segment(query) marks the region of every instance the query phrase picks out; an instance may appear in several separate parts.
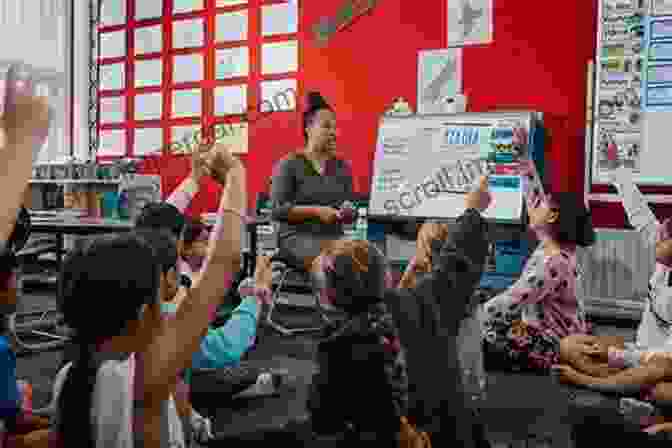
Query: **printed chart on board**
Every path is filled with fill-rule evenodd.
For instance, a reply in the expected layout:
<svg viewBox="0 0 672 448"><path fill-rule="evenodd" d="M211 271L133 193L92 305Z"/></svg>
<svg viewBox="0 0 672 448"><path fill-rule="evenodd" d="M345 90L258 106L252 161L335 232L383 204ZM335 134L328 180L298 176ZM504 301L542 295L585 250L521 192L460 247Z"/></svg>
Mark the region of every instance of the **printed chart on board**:
<svg viewBox="0 0 672 448"><path fill-rule="evenodd" d="M520 222L522 210L522 194L519 169L520 148L514 144L514 129L521 128L529 132L532 127L532 115L528 113L467 113L452 115L430 115L401 118L384 118L379 128L371 190L370 215L419 217L456 218L464 211L464 196L476 183L482 174L490 174L490 190L493 196L493 203L486 213L489 218L509 222Z"/></svg>
<svg viewBox="0 0 672 448"><path fill-rule="evenodd" d="M608 184L615 170L622 168L630 170L637 184L661 185L672 185L672 177L663 161L670 160L669 151L666 141L670 139L669 124L672 119L672 0L600 0L598 24L593 142L590 158L591 162L591 184Z"/></svg>

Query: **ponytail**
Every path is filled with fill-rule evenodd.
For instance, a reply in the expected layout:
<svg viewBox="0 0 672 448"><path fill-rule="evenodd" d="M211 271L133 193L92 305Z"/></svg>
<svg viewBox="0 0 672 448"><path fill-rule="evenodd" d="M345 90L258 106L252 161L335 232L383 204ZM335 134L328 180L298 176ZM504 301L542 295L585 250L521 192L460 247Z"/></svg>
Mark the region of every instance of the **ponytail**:
<svg viewBox="0 0 672 448"><path fill-rule="evenodd" d="M57 430L64 446L79 446L87 448L95 448L95 441L92 420L93 397L97 373L100 363L95 362L94 347L80 341L78 357L73 363L67 375L59 396L58 407L58 421Z"/></svg>

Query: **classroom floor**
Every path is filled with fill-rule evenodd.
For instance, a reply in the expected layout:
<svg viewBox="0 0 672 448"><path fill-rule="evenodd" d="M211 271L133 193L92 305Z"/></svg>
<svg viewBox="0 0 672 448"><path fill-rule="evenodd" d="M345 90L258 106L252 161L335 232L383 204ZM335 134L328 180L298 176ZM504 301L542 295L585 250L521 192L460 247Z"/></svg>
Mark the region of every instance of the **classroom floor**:
<svg viewBox="0 0 672 448"><path fill-rule="evenodd" d="M248 357L249 362L263 367L286 368L296 380L292 388L279 397L237 401L226 403L218 402L215 394L210 402L195 403L198 409L214 419L215 432L223 435L238 432L252 431L258 427L276 426L291 419L304 417L308 385L315 368L313 360L316 345L315 338L308 335L290 337L279 335L263 325L259 332L258 344ZM558 444L558 439L552 446L569 446L569 427L547 410L554 406L545 399L538 398L548 390L546 378L536 380L512 374L489 375L488 391L481 412L494 446L503 446L531 434L552 434L556 438L567 438L567 442ZM38 408L46 405L50 399L52 382L62 357L60 350L28 354L20 354L17 363L18 377L27 379L34 387L34 406ZM56 305L54 294L48 293L28 293L21 302L20 311ZM292 309L281 312L282 319L291 325L305 325L315 321L314 315L301 310ZM634 329L617 327L613 325L596 325L597 334L617 334L630 338L634 337ZM543 440L527 446L547 446Z"/></svg>

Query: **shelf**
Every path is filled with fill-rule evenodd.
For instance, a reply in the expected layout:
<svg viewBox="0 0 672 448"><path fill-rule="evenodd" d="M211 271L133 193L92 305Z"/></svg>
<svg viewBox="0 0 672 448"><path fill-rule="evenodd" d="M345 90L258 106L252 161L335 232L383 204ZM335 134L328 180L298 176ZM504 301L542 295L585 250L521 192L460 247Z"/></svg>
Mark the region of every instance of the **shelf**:
<svg viewBox="0 0 672 448"><path fill-rule="evenodd" d="M28 182L31 184L95 184L116 185L120 184L120 180L109 180L87 179L62 179L58 180L54 179L32 179Z"/></svg>

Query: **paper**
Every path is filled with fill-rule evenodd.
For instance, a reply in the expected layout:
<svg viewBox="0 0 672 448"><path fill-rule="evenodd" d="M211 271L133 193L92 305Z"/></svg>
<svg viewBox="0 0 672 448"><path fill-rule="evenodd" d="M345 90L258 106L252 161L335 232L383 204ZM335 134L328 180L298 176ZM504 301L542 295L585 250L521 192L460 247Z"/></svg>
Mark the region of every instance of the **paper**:
<svg viewBox="0 0 672 448"><path fill-rule="evenodd" d="M297 71L298 67L298 45L297 41L285 41L283 42L278 42L262 44L262 74L277 74Z"/></svg>
<svg viewBox="0 0 672 448"><path fill-rule="evenodd" d="M232 154L244 154L248 152L248 123L224 123L215 125L214 130L215 135L214 136L216 141L225 145L230 146Z"/></svg>
<svg viewBox="0 0 672 448"><path fill-rule="evenodd" d="M134 156L140 156L160 152L163 145L163 128L135 128L133 151Z"/></svg>
<svg viewBox="0 0 672 448"><path fill-rule="evenodd" d="M162 116L162 107L163 101L161 93L151 93L147 94L135 95L135 120L139 121L144 120L159 120Z"/></svg>
<svg viewBox="0 0 672 448"><path fill-rule="evenodd" d="M162 59L156 58L158 59L135 60L135 87L137 88L153 86L160 86L162 83L163 68Z"/></svg>
<svg viewBox="0 0 672 448"><path fill-rule="evenodd" d="M102 26L107 26L125 24L126 22L126 0L103 0L101 7L101 15L100 17Z"/></svg>
<svg viewBox="0 0 672 448"><path fill-rule="evenodd" d="M135 21L141 20L160 18L163 14L163 1L151 0L135 0Z"/></svg>
<svg viewBox="0 0 672 448"><path fill-rule="evenodd" d="M453 98L462 90L462 50L458 48L451 49L420 51L418 66L418 114L435 113L442 109L441 102L448 98Z"/></svg>
<svg viewBox="0 0 672 448"><path fill-rule="evenodd" d="M651 0L651 9L652 15L660 16L663 15L668 15L672 14L672 0Z"/></svg>
<svg viewBox="0 0 672 448"><path fill-rule="evenodd" d="M221 13L217 14L216 19L216 37L215 35L216 42L221 42L242 41L247 40L248 22L248 14L247 10L242 10L240 11Z"/></svg>
<svg viewBox="0 0 672 448"><path fill-rule="evenodd" d="M221 7L231 6L247 4L249 0L216 0L216 5L218 8Z"/></svg>
<svg viewBox="0 0 672 448"><path fill-rule="evenodd" d="M100 107L99 111L100 115L100 124L106 124L120 123L125 121L125 106L126 96L121 96L119 97L102 97L100 100Z"/></svg>
<svg viewBox="0 0 672 448"><path fill-rule="evenodd" d="M244 77L248 76L249 70L249 51L248 47L236 47L238 48L222 49L216 50L216 79L225 79L237 77Z"/></svg>
<svg viewBox="0 0 672 448"><path fill-rule="evenodd" d="M247 109L247 85L242 85L220 86L215 88L214 94L215 108L214 112L216 116L233 115L243 114Z"/></svg>
<svg viewBox="0 0 672 448"><path fill-rule="evenodd" d="M447 0L447 46L449 47L479 44L486 44L492 42L493 26L493 4L492 0Z"/></svg>
<svg viewBox="0 0 672 448"><path fill-rule="evenodd" d="M260 112L289 111L296 109L297 89L297 83L296 79L282 79L284 80L266 81L261 81L261 94L262 100L260 104Z"/></svg>
<svg viewBox="0 0 672 448"><path fill-rule="evenodd" d="M126 33L124 29L119 31L107 32L100 33L100 59L111 58L125 57L127 48L126 43Z"/></svg>
<svg viewBox="0 0 672 448"><path fill-rule="evenodd" d="M125 130L100 130L99 136L97 156L124 156L126 153L126 134Z"/></svg>
<svg viewBox="0 0 672 448"><path fill-rule="evenodd" d="M135 28L135 55L151 53L158 53L162 51L162 43L163 37L161 25L156 25L150 26Z"/></svg>
<svg viewBox="0 0 672 448"><path fill-rule="evenodd" d="M173 61L173 84L176 84L190 82L201 82L204 78L203 56L200 54L190 54L186 55L175 55Z"/></svg>
<svg viewBox="0 0 672 448"><path fill-rule="evenodd" d="M203 19L190 19L186 20L173 21L173 49L201 47L204 45L204 23Z"/></svg>
<svg viewBox="0 0 672 448"><path fill-rule="evenodd" d="M110 90L120 90L125 88L125 71L123 63L118 63L114 64L103 64L99 65L100 89L101 91Z"/></svg>
<svg viewBox="0 0 672 448"><path fill-rule="evenodd" d="M187 13L195 11L199 11L204 9L204 0L173 0L173 13L176 14L183 13Z"/></svg>
<svg viewBox="0 0 672 448"><path fill-rule="evenodd" d="M173 118L200 117L202 104L201 91L200 89L192 89L188 90L177 90L173 91L172 108L172 114Z"/></svg>
<svg viewBox="0 0 672 448"><path fill-rule="evenodd" d="M658 19L651 21L650 28L651 39L663 39L672 37L672 19L667 18L665 19Z"/></svg>
<svg viewBox="0 0 672 448"><path fill-rule="evenodd" d="M297 4L293 1L288 3L284 3L269 5L263 5L261 13L262 21L262 36L269 36L279 34L289 34L297 32L298 12Z"/></svg>
<svg viewBox="0 0 672 448"><path fill-rule="evenodd" d="M644 235L645 240L655 245L658 222L649 206L647 201L633 181L633 175L632 171L625 168L619 168L613 172L612 182L616 187L621 198L623 206L633 227Z"/></svg>

